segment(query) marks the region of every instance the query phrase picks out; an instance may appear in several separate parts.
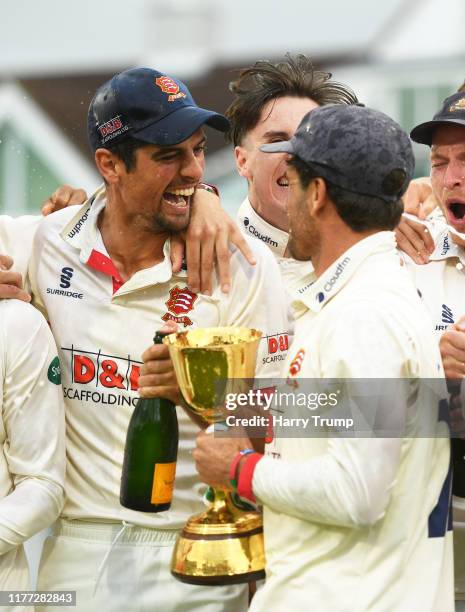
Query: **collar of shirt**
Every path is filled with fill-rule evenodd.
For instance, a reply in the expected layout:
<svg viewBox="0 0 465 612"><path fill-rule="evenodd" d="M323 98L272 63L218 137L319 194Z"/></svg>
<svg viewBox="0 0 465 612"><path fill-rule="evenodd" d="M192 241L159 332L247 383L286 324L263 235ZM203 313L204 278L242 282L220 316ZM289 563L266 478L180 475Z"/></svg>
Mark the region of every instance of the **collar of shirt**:
<svg viewBox="0 0 465 612"><path fill-rule="evenodd" d="M98 216L103 209L106 203L105 192L105 188L102 186L80 207L78 211L64 227L60 233L61 237L70 245L79 250L79 254L80 259L83 263L87 262L93 249L97 242L98 238L98 225L97 227Z"/></svg>
<svg viewBox="0 0 465 612"><path fill-rule="evenodd" d="M244 231L255 237L268 245L272 252L278 256L283 257L288 243L289 237L288 233L271 225L259 216L250 203L247 197L241 205L237 214L237 219L244 229Z"/></svg>
<svg viewBox="0 0 465 612"><path fill-rule="evenodd" d="M372 255L384 252L396 252L396 242L394 233L390 231L381 231L362 239L342 254L316 281L294 293L292 305L299 317L303 312L309 309L317 313L343 288L365 260Z"/></svg>
<svg viewBox="0 0 465 612"><path fill-rule="evenodd" d="M452 236L447 227L445 227L437 237L435 241L435 248L430 257L430 261L438 261L450 258L458 258L461 264L465 267L465 249L454 242Z"/></svg>
<svg viewBox="0 0 465 612"><path fill-rule="evenodd" d="M105 188L101 186L82 206L73 218L69 221L61 232L62 238L73 247L79 250L80 261L91 267L112 277L113 281L113 294L122 295L141 288L168 281L173 276L170 255L170 239L166 240L163 249L164 260L149 268L137 271L131 278L124 282L120 276L104 245L98 226L98 217L106 204ZM183 269L175 275L186 279L188 271Z"/></svg>

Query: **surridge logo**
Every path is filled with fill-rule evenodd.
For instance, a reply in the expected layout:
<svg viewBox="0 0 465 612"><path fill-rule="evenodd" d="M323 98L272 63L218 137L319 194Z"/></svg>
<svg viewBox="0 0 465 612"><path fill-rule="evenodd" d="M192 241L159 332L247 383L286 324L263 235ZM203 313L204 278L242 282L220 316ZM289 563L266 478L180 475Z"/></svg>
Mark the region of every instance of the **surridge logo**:
<svg viewBox="0 0 465 612"><path fill-rule="evenodd" d="M56 288L47 287L46 292L52 295L61 295L65 297L70 297L78 299L83 299L83 294L77 291L71 291L67 290L71 285L71 280L74 273L74 269L70 267L63 267L61 271L60 280L60 289Z"/></svg>
<svg viewBox="0 0 465 612"><path fill-rule="evenodd" d="M447 305L443 304L442 307L442 322L444 323L453 324L454 322L453 312L452 311Z"/></svg>
<svg viewBox="0 0 465 612"><path fill-rule="evenodd" d="M70 287L71 283L72 282L70 282L74 272L73 268L69 267L63 267L61 271L60 283L60 287L64 289L66 289Z"/></svg>

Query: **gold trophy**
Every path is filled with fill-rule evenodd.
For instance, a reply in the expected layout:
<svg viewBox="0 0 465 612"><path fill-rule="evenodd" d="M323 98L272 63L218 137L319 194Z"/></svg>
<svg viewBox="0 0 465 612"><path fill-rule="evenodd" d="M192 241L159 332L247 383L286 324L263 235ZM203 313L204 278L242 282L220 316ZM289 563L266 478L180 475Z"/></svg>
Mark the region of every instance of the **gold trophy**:
<svg viewBox="0 0 465 612"><path fill-rule="evenodd" d="M202 585L222 585L243 583L263 578L265 563L261 514L250 509L245 509L236 494L224 490L209 488L206 496L210 503L209 508L203 513L190 517L179 536L173 553L171 573L184 583ZM254 377L257 352L262 332L253 329L225 327L198 329L172 334L164 338L164 343L168 345L180 389L186 401L197 416L210 425L224 422L225 414L224 404L227 393L240 393L250 389Z"/></svg>

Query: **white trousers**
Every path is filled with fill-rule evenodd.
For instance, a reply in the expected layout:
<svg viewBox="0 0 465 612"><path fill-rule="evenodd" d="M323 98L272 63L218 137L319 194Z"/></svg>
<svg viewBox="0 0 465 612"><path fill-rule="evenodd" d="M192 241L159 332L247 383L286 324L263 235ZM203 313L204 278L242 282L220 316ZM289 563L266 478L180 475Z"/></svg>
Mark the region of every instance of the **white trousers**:
<svg viewBox="0 0 465 612"><path fill-rule="evenodd" d="M246 585L223 587L201 587L181 583L170 575L171 557L177 531L163 531L131 526L121 531L122 523L96 523L62 520L56 523L53 534L46 539L39 569L38 590L76 590L76 607L41 607L40 612L76 611L76 612L242 612L247 610L248 589Z"/></svg>
<svg viewBox="0 0 465 612"><path fill-rule="evenodd" d="M0 590L5 591L29 590L30 586L29 581L29 570L23 546L19 546L0 556ZM34 609L30 606L13 605L11 606L2 606L0 609L5 612L28 612Z"/></svg>

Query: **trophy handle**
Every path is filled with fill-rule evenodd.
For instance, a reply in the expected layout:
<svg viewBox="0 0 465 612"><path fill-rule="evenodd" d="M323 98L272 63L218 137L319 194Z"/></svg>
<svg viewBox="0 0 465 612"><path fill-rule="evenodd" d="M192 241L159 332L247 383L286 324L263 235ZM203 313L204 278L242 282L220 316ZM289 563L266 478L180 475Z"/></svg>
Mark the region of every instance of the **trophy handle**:
<svg viewBox="0 0 465 612"><path fill-rule="evenodd" d="M240 497L236 492L209 486L204 495L204 502L207 507L206 511L201 515L204 517L202 522L206 524L234 520L238 513L245 512L257 512L258 509L256 505Z"/></svg>
<svg viewBox="0 0 465 612"><path fill-rule="evenodd" d="M229 495L231 503L235 505L239 509L247 511L258 511L258 506L247 500L241 498L237 492L224 491L228 497ZM205 505L209 507L215 503L222 500L221 496L219 494L222 490L218 489L217 490L210 486L209 485L204 495L204 501Z"/></svg>

